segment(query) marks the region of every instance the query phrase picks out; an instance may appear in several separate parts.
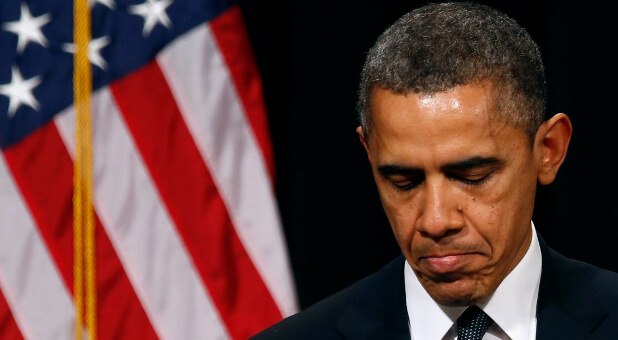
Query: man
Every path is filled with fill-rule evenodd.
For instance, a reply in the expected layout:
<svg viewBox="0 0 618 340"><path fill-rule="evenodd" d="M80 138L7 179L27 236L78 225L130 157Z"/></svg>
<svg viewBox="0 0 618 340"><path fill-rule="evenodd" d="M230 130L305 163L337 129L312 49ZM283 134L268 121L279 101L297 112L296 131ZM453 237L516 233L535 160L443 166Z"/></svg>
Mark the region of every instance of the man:
<svg viewBox="0 0 618 340"><path fill-rule="evenodd" d="M548 184L553 181L566 155L572 129L567 115L557 114L545 121L545 77L538 47L515 21L488 7L470 3L429 4L405 15L383 33L369 53L362 74L359 103L361 126L357 131L366 150L385 211L403 255L375 274L259 334L256 339L546 339L618 339L618 275L565 258L550 249L537 234L531 221L537 183Z"/></svg>

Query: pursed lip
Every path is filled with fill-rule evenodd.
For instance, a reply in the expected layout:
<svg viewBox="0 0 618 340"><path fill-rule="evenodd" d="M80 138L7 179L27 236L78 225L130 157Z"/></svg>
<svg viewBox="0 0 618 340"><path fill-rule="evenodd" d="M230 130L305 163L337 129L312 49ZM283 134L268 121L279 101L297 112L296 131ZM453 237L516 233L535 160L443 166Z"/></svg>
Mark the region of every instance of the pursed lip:
<svg viewBox="0 0 618 340"><path fill-rule="evenodd" d="M422 257L419 259L421 263L425 265L432 272L436 274L445 274L455 272L461 269L471 261L472 261L473 257L480 255L477 253L446 253L446 254L427 256Z"/></svg>

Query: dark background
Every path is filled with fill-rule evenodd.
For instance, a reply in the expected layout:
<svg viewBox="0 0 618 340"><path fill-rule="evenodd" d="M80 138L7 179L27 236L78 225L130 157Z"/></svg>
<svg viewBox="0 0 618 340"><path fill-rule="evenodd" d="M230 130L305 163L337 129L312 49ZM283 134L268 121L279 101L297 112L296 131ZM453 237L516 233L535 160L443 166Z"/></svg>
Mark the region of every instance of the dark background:
<svg viewBox="0 0 618 340"><path fill-rule="evenodd" d="M357 124L355 108L359 76L366 53L381 32L403 14L428 2L424 1L324 1L320 0L298 1L246 0L241 3L258 66L262 77L277 166L276 188L301 307L304 308L373 272L398 255L399 251L381 206L365 153L355 132ZM553 185L539 188L533 222L551 247L564 254L618 272L618 209L616 163L618 140L616 117L618 59L614 51L618 37L616 13L610 5L578 1L503 1L480 1L506 13L524 26L539 45L545 62L549 88L548 113L566 112L572 120L574 132L566 162Z"/></svg>

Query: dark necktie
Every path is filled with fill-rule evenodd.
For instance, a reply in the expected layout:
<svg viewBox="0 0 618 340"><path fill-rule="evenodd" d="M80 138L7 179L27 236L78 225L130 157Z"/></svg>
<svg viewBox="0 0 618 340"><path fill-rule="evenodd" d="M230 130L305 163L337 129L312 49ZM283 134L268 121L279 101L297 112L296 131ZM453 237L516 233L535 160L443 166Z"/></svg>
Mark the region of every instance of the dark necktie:
<svg viewBox="0 0 618 340"><path fill-rule="evenodd" d="M481 340L486 332L493 322L493 320L477 306L469 306L457 320L457 330L458 340Z"/></svg>

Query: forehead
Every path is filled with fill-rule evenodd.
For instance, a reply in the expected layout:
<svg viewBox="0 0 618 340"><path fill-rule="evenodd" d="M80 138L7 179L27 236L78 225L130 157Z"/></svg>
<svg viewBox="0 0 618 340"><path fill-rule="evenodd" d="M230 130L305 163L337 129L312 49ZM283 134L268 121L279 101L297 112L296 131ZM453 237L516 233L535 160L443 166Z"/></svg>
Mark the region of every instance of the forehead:
<svg viewBox="0 0 618 340"><path fill-rule="evenodd" d="M426 151L434 158L465 157L475 153L481 156L498 153L502 149L509 149L514 146L521 147L521 143L527 144L525 131L507 122L505 115L496 113L491 87L480 85L462 85L448 91L431 94L396 94L388 90L378 88L373 91L371 96L372 120L371 135L369 139L369 145L380 150L382 157L397 156L404 152L412 153L416 157L422 156Z"/></svg>

